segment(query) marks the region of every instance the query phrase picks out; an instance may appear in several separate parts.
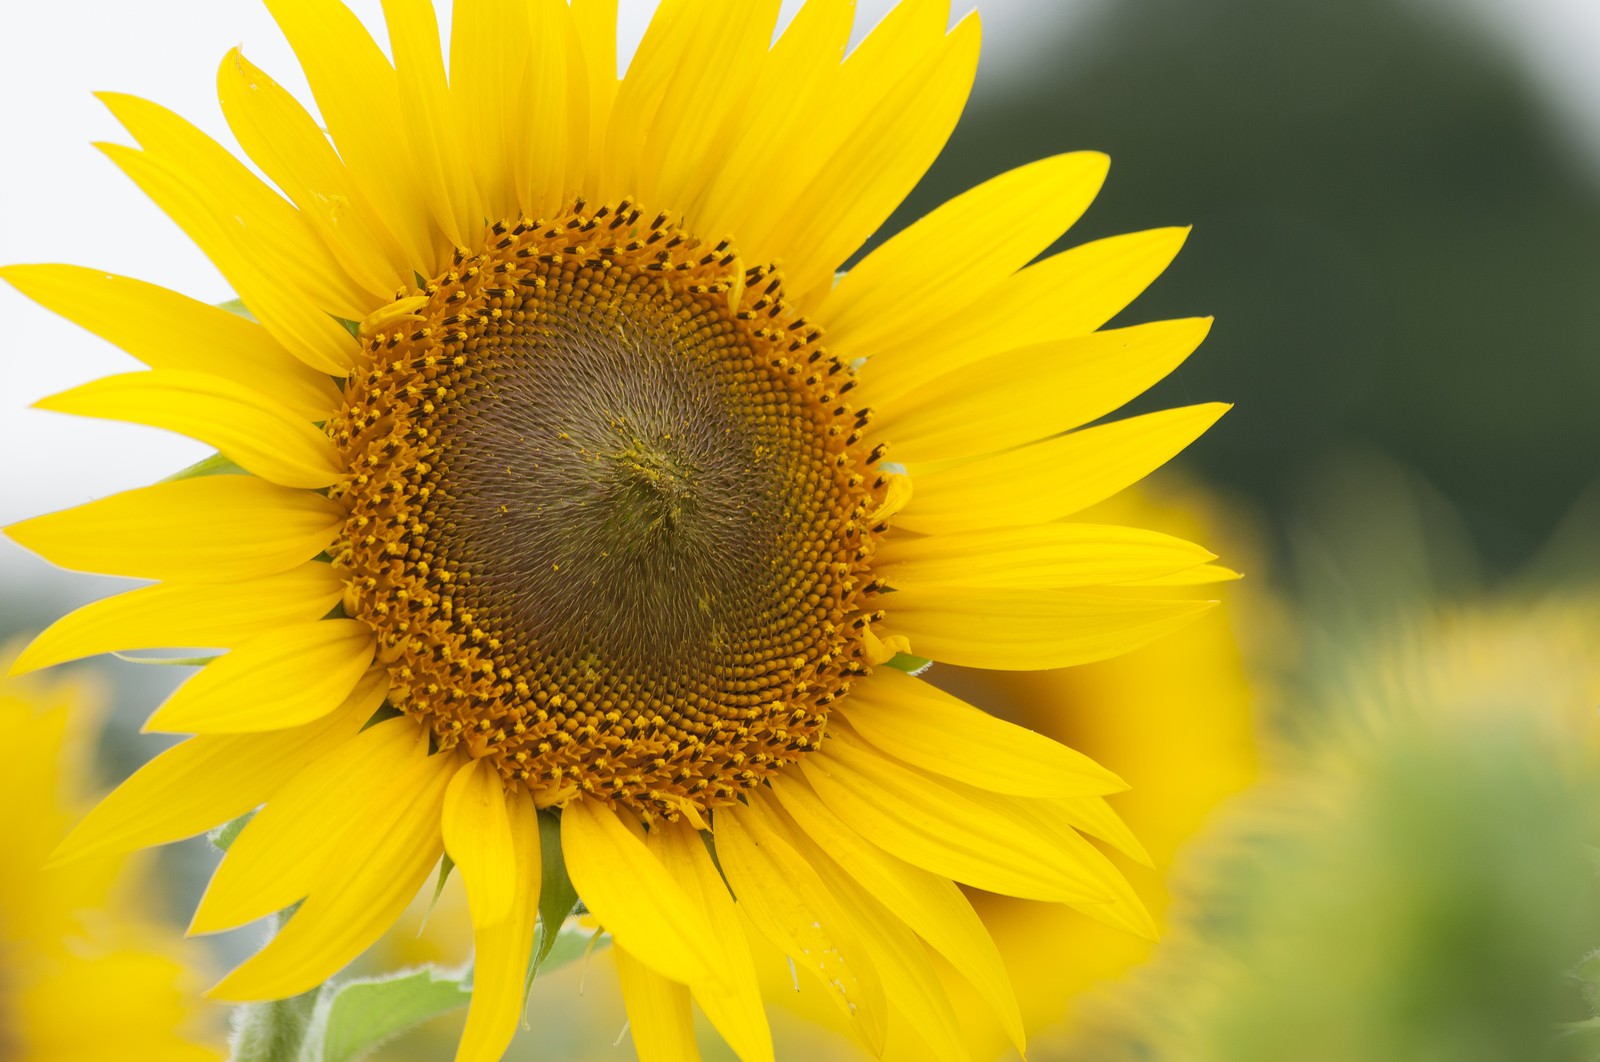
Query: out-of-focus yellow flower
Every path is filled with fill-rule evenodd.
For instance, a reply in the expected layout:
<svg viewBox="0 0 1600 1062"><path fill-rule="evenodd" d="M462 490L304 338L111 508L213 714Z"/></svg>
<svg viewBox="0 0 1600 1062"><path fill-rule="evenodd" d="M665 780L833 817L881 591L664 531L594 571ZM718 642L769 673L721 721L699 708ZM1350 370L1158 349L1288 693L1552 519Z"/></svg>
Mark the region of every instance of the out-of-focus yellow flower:
<svg viewBox="0 0 1600 1062"><path fill-rule="evenodd" d="M10 748L27 754L13 756L0 777L0 848L6 869L0 875L0 1057L6 1060L78 1062L110 1058L184 1061L220 1058L220 1052L195 1042L198 988L168 947L155 943L167 936L146 921L144 896L120 859L92 859L58 871L41 869L87 801L86 752L97 729L99 699L91 685L71 679L51 682L27 678L0 680L0 723ZM0 675L16 651L0 646Z"/></svg>
<svg viewBox="0 0 1600 1062"><path fill-rule="evenodd" d="M1593 1049L1557 1029L1587 1015L1572 971L1600 940L1600 901L1591 854L1600 831L1600 726L1595 715L1600 673L1593 633L1600 628L1600 594L1571 586L1559 594L1418 610L1339 633L1294 709L1307 723L1301 744L1196 853L1167 945L1141 982L1122 999L1121 1018L1081 1058L1151 1062L1308 1062L1594 1058Z"/></svg>

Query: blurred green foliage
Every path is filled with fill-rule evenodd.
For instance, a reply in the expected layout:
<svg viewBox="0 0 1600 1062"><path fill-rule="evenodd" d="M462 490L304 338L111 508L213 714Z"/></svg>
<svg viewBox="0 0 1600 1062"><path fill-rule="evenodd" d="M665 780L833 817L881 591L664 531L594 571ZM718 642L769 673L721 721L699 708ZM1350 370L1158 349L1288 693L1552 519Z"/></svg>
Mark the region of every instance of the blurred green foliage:
<svg viewBox="0 0 1600 1062"><path fill-rule="evenodd" d="M1463 512L1477 547L1498 568L1523 561L1595 475L1600 429L1593 407L1600 392L1600 205L1595 184L1504 47L1468 27L1458 5L1377 0L1116 0L1066 28L1055 63L979 91L942 159L888 227L891 231L984 177L1051 152L1089 148L1110 152L1114 165L1103 197L1062 245L1133 229L1192 222L1196 231L1175 265L1123 322L1214 313L1218 326L1196 356L1138 408L1221 398L1239 406L1184 457L1211 480L1255 498L1269 515L1282 517L1310 490L1317 460L1352 444L1377 447L1418 471Z"/></svg>
<svg viewBox="0 0 1600 1062"><path fill-rule="evenodd" d="M1592 1014L1571 972L1600 933L1600 891L1586 845L1595 839L1594 791L1554 772L1547 751L1508 703L1506 717L1491 725L1417 716L1384 724L1364 737L1371 744L1341 764L1325 755L1261 791L1201 859L1187 916L1137 994L1135 1017L1078 1057L1193 1062L1262 1062L1290 1058L1318 1062L1476 1062L1590 1059L1593 1049L1558 1029Z"/></svg>
<svg viewBox="0 0 1600 1062"><path fill-rule="evenodd" d="M1313 1062L1592 1062L1600 1057L1600 995L1583 983L1600 937L1600 727L1595 724L1600 665L1592 637L1600 617L1600 583L1592 550L1558 559L1561 582L1537 567L1489 592L1480 584L1460 520L1446 503L1385 459L1372 457L1328 464L1321 506L1291 537L1297 615L1294 676L1271 699L1273 771L1199 839L1177 875L1172 927L1154 962L1125 989L1115 990L1062 1053L1034 1052L1032 1057L1119 1062L1260 1062L1288 1058Z"/></svg>

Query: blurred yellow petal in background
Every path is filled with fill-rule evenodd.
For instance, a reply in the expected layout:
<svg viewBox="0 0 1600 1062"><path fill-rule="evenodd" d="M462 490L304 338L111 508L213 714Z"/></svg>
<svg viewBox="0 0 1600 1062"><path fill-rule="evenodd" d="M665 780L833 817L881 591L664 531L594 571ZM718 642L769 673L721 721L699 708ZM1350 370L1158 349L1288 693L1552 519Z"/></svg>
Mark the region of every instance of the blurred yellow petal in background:
<svg viewBox="0 0 1600 1062"><path fill-rule="evenodd" d="M73 1062L110 1057L185 1062L221 1058L216 1032L202 1021L196 976L179 962L180 955L152 919L153 890L121 859L90 859L62 869L43 869L51 853L89 801L88 762L98 728L100 692L89 682L73 678L49 680L28 677L0 679L0 725L14 754L0 777L0 848L6 867L0 875L0 1058L22 1062ZM0 646L0 672L9 667L19 645Z"/></svg>

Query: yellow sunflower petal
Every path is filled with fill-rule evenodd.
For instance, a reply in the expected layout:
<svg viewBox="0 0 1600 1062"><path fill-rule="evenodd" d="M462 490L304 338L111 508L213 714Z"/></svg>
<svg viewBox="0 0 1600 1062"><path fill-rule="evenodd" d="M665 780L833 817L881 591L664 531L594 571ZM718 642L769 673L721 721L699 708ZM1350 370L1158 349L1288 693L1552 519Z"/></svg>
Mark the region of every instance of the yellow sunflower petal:
<svg viewBox="0 0 1600 1062"><path fill-rule="evenodd" d="M837 910L838 904L809 863L760 811L757 800L748 805L731 805L717 810L715 829L717 859L742 909L762 933L794 961L797 968L818 979L828 997L840 1007L874 1055L883 1053L888 1014L882 984L854 930Z"/></svg>
<svg viewBox="0 0 1600 1062"><path fill-rule="evenodd" d="M583 901L619 943L645 964L684 985L715 982L719 950L711 944L712 934L696 904L639 837L629 830L615 812L592 800L582 799L566 805L561 814L562 849L571 879Z"/></svg>
<svg viewBox="0 0 1600 1062"><path fill-rule="evenodd" d="M417 113L401 96L394 69L354 14L338 0L266 0L269 10L287 38L305 72L322 119L347 167L404 248L412 268L428 276L448 253L447 242L436 242L429 226L430 213L419 186L423 164L408 147Z"/></svg>
<svg viewBox="0 0 1600 1062"><path fill-rule="evenodd" d="M642 143L637 192L648 203L677 203L690 210L714 160L720 160L731 144L737 122L746 108L758 71L765 58L778 14L778 0L746 0L736 4L702 4L689 8L696 24L685 27L689 34ZM706 233L702 236L713 240L725 233ZM717 77L705 77L707 70L717 70Z"/></svg>
<svg viewBox="0 0 1600 1062"><path fill-rule="evenodd" d="M522 125L511 130L511 163L517 210L533 218L549 216L571 201L583 182L587 164L588 108L582 50L565 0L536 0L527 6L529 52L523 73L520 105L525 116Z"/></svg>
<svg viewBox="0 0 1600 1062"><path fill-rule="evenodd" d="M514 180L512 143L520 143L526 120L519 89L528 59L530 23L526 2L513 3L502 0L458 0L453 4L450 49L450 90L455 122L477 192L477 224L480 228L483 219L513 216L519 208ZM527 150L558 152L564 146L527 144Z"/></svg>
<svg viewBox="0 0 1600 1062"><path fill-rule="evenodd" d="M270 268L260 257L252 236L189 178L149 157L146 153L115 144L96 145L174 220L209 257L253 315L282 346L311 367L341 378L351 372L356 352L355 340L337 319L317 306L294 275Z"/></svg>
<svg viewBox="0 0 1600 1062"><path fill-rule="evenodd" d="M288 570L307 561L331 542L344 515L337 504L313 492L287 489L250 476L212 476L157 484L121 493L74 508L29 519L6 528L6 534L21 545L62 566L76 570L142 578L211 582L254 578Z"/></svg>
<svg viewBox="0 0 1600 1062"><path fill-rule="evenodd" d="M874 403L885 405L920 386L922 382L1005 350L1086 335L1101 327L1143 291L1173 260L1190 230L1176 227L1125 234L1098 240L1060 253L1020 271L958 316L934 318L884 339L863 371L863 388L869 388Z"/></svg>
<svg viewBox="0 0 1600 1062"><path fill-rule="evenodd" d="M1121 879L1116 869L1089 842L1071 833L1045 829L1019 808L1029 807L1029 801L984 792L952 781L934 778L880 755L843 732L831 734L823 750L800 761L801 773L824 805L877 846L914 865L988 891L1079 906L1111 903Z"/></svg>
<svg viewBox="0 0 1600 1062"><path fill-rule="evenodd" d="M395 82L408 124L417 170L413 177L434 219L451 243L462 247L482 229L484 214L469 163L470 153L451 101L435 10L430 0L384 0L383 6L396 66Z"/></svg>
<svg viewBox="0 0 1600 1062"><path fill-rule="evenodd" d="M1237 581L1245 577L1242 573L1218 564L1204 564L1163 575L1134 580L1122 585L1131 586L1155 586L1168 587L1208 585L1223 582Z"/></svg>
<svg viewBox="0 0 1600 1062"><path fill-rule="evenodd" d="M949 201L890 238L849 271L823 303L830 344L846 357L869 356L889 338L928 321L958 316L1043 251L1082 215L1102 187L1109 165L1109 157L1097 152L1076 152L1035 161L995 177ZM952 248L967 248L966 253L952 253Z"/></svg>
<svg viewBox="0 0 1600 1062"><path fill-rule="evenodd" d="M926 171L948 139L965 104L976 70L980 32L975 14L964 18L938 47L928 50L909 74L887 90L826 164L827 180L815 182L790 208L771 241L783 249L784 276L803 306L813 288L831 288L834 271L884 221Z"/></svg>
<svg viewBox="0 0 1600 1062"><path fill-rule="evenodd" d="M1043 735L990 715L930 684L887 667L854 684L837 709L859 735L883 751L912 766L991 791L1031 797L1085 797L1126 790L1127 783L1086 756Z"/></svg>
<svg viewBox="0 0 1600 1062"><path fill-rule="evenodd" d="M772 1062L773 1048L748 943L727 888L698 833L687 821L657 825L647 836L647 845L697 906L711 935L708 942L720 952L716 979L690 984L690 990L709 1019L742 1062Z"/></svg>
<svg viewBox="0 0 1600 1062"><path fill-rule="evenodd" d="M1082 913L1115 928L1154 941L1159 935L1153 919L1129 881L1109 863L1096 847L1090 846L1089 850L1102 860L1101 866L1107 869L1104 880L1109 893L1109 902L1078 906ZM1010 801L1005 811L1023 820L1042 837L1051 838L1044 843L1067 847L1083 843L1074 821L1084 821L1084 806L1097 802L1098 798L1083 800ZM1130 838L1125 853L1148 866L1149 858L1137 841ZM1106 825L1104 815L1089 811L1088 816L1098 820L1098 826ZM1126 828L1117 819L1114 833L1127 834Z"/></svg>
<svg viewBox="0 0 1600 1062"><path fill-rule="evenodd" d="M192 920L190 933L210 933L232 928L285 909L308 894L314 883L325 878L327 865L348 834L371 835L389 823L395 810L414 797L409 791L427 756L427 731L407 718L392 718L365 728L344 742L324 745L322 754L307 763L284 784L236 837L209 883ZM435 757L441 803L451 757ZM438 811L431 826L438 835Z"/></svg>
<svg viewBox="0 0 1600 1062"><path fill-rule="evenodd" d="M1097 797L1053 801L1048 804L1046 814L1056 814L1062 822L1081 832L1100 839L1118 851L1144 866L1154 867L1148 852L1132 831L1105 799Z"/></svg>
<svg viewBox="0 0 1600 1062"><path fill-rule="evenodd" d="M1125 653L1185 625L1217 604L1206 600L1164 600L1071 590L1034 590L908 585L892 594L889 629L910 638L914 653L956 665L1005 670L1033 670L1074 666Z"/></svg>
<svg viewBox="0 0 1600 1062"><path fill-rule="evenodd" d="M1209 317L1139 325L1005 352L928 381L902 401L888 405L872 429L882 439L891 440L897 460L914 463L998 452L1080 426L1120 408L1171 372L1198 347L1211 326Z"/></svg>
<svg viewBox="0 0 1600 1062"><path fill-rule="evenodd" d="M439 813L454 762L451 756L427 756L425 747L411 754L392 775L380 778L373 770L363 774L368 786L339 840L312 877L308 897L270 942L210 990L211 997L237 1001L284 998L316 987L348 964L392 925L418 892L441 856ZM315 820L301 824L304 830L326 829L325 822ZM410 720L393 720L414 729Z"/></svg>
<svg viewBox="0 0 1600 1062"><path fill-rule="evenodd" d="M820 99L832 86L850 34L854 6L846 0L812 0L799 9L769 53L749 94L747 111L726 153L718 158L713 172L704 175L705 185L698 191L692 215L695 225L710 234L738 233L743 246L745 222L773 190L763 177L782 162L794 162L794 137L800 125L810 126L819 110Z"/></svg>
<svg viewBox="0 0 1600 1062"><path fill-rule="evenodd" d="M234 49L224 59L218 72L218 95L226 120L246 153L291 200L348 274L368 294L383 302L414 282L403 249L338 156L322 130L294 97Z"/></svg>
<svg viewBox="0 0 1600 1062"><path fill-rule="evenodd" d="M571 150L581 163L578 172L582 177L584 187L598 187L612 108L618 88L617 0L571 0L569 7L577 46L576 51L568 53L574 60L582 59L581 67L575 60L572 69L575 75L582 70L586 130L576 128L571 135ZM579 89L575 82L572 90L575 94Z"/></svg>
<svg viewBox="0 0 1600 1062"><path fill-rule="evenodd" d="M260 325L229 311L141 281L78 266L51 264L0 267L0 276L30 298L118 346L152 368L212 373L234 380L308 420L322 420L338 405L338 391L332 380L292 356Z"/></svg>
<svg viewBox="0 0 1600 1062"><path fill-rule="evenodd" d="M860 885L802 831L791 828L783 834L817 873L834 902L834 910L850 925L869 953L869 959L881 977L888 1000L928 1049L919 1056L957 1062L968 1058L948 994L932 967L930 952L893 909Z"/></svg>
<svg viewBox="0 0 1600 1062"><path fill-rule="evenodd" d="M342 597L345 583L328 563L309 562L275 576L226 584L157 584L93 602L61 618L34 639L12 664L13 675L104 652L170 647L201 647L224 648L285 624L315 620L327 614Z"/></svg>
<svg viewBox="0 0 1600 1062"><path fill-rule="evenodd" d="M213 374L163 369L104 377L36 402L37 408L73 414L119 420L168 429L211 444L236 463L273 482L292 487L318 488L330 485L342 474L339 455L328 437L308 421L241 384Z"/></svg>
<svg viewBox="0 0 1600 1062"><path fill-rule="evenodd" d="M1052 521L1073 514L1126 488L1169 460L1217 421L1231 407L1218 402L1161 411L1092 427L1006 453L924 473L916 473L916 500L896 517L896 526L906 530L943 533Z"/></svg>
<svg viewBox="0 0 1600 1062"><path fill-rule="evenodd" d="M370 295L349 277L298 211L219 144L173 112L141 98L115 93L100 93L96 95L139 142L149 161L166 169L211 202L225 205L226 216L252 241L259 256L295 278L306 298L320 309L348 319L359 319Z"/></svg>
<svg viewBox="0 0 1600 1062"><path fill-rule="evenodd" d="M687 987L659 974L649 966L636 959L621 944L614 944L612 948L629 1022L630 1033L639 1062L698 1062L700 1057L694 1031L691 998Z"/></svg>
<svg viewBox="0 0 1600 1062"><path fill-rule="evenodd" d="M174 692L146 723L146 731L221 733L273 730L304 724L328 714L347 698L371 664L376 640L370 627L358 620L334 619L285 625L246 641L201 669Z"/></svg>
<svg viewBox="0 0 1600 1062"><path fill-rule="evenodd" d="M505 792L496 768L479 760L470 760L458 770L447 788L443 809L442 830L445 849L461 872L475 926L489 926L506 919L511 912L516 865L514 841Z"/></svg>
<svg viewBox="0 0 1600 1062"><path fill-rule="evenodd" d="M933 874L887 853L864 838L827 809L804 783L791 778L779 780L772 788L772 794L750 802L769 830L780 837L803 835L833 858L839 868L952 964L983 996L1020 1052L1025 1052L1025 1032L1017 999L997 947L969 901L949 878Z"/></svg>
<svg viewBox="0 0 1600 1062"><path fill-rule="evenodd" d="M54 859L61 862L167 843L200 833L262 805L323 750L352 738L381 704L389 686L386 673L371 671L337 710L311 724L264 734L240 735L204 735L187 740L150 760L96 806L57 849Z"/></svg>
<svg viewBox="0 0 1600 1062"><path fill-rule="evenodd" d="M521 785L505 795L510 845L510 898L505 919L487 926L474 915L474 955L472 999L456 1056L457 1062L494 1062L501 1057L517 1029L525 995L527 970L533 946L542 870L538 819L532 796Z"/></svg>
<svg viewBox="0 0 1600 1062"><path fill-rule="evenodd" d="M687 45L690 25L698 12L704 14L712 8L728 6L695 4L694 0L664 0L657 7L618 87L605 131L598 190L601 202L613 202L638 193L638 163L648 128L677 66L677 59Z"/></svg>
<svg viewBox="0 0 1600 1062"><path fill-rule="evenodd" d="M743 253L754 261L782 260L790 253L776 233L788 224L799 200L814 184L832 179L829 167L843 142L878 110L887 91L906 77L918 62L939 49L948 23L950 0L906 0L893 6L840 65L823 58L817 86L799 104L775 149L755 159L736 209L731 206L729 216ZM847 14L834 13L834 18L853 17L853 5L846 5ZM797 138L806 150L792 150ZM725 191L737 196L737 187Z"/></svg>
<svg viewBox="0 0 1600 1062"><path fill-rule="evenodd" d="M1052 523L978 530L913 538L887 538L875 554L875 571L893 587L932 584L1033 589L1138 583L1202 566L1215 556L1199 546L1159 533L1136 528L1076 523Z"/></svg>

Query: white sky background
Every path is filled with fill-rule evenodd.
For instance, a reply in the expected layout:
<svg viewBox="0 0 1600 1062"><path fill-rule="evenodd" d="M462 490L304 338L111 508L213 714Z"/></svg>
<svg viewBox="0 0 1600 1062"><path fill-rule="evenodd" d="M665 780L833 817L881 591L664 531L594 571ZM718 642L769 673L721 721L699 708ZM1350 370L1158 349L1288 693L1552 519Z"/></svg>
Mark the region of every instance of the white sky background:
<svg viewBox="0 0 1600 1062"><path fill-rule="evenodd" d="M203 255L90 142L129 140L91 93L113 89L149 98L177 111L229 146L234 146L215 99L214 76L220 58L235 45L304 101L310 97L291 54L263 6L253 0L59 0L49 3L0 0L0 181L0 262L67 261L136 276L214 303L232 295ZM128 356L0 285L0 525L151 481L204 455L209 448L162 431L31 410L33 400L106 374L139 368ZM1481 17L1528 60L1574 140L1600 171L1600 0L1418 0ZM955 0L957 13L977 6L986 26L980 85L995 88L1038 62L1067 58L1042 52L1061 38L1040 25L1070 19L1085 21L1111 0ZM56 581L48 567L0 540L0 585ZM631 52L654 5L652 0L622 0L621 50ZM858 34L877 20L893 0L859 0ZM368 26L380 25L378 0L349 0ZM785 21L800 0L784 0Z"/></svg>

